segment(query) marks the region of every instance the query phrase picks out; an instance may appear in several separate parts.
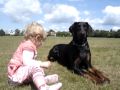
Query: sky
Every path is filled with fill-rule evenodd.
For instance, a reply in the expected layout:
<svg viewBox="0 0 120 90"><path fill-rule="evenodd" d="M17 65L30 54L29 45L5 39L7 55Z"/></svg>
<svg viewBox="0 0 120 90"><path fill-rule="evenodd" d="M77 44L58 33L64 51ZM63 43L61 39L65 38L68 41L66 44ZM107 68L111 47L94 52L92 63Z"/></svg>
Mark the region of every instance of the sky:
<svg viewBox="0 0 120 90"><path fill-rule="evenodd" d="M79 22L84 21L89 23L92 27L94 29L110 30L111 29L116 30L120 29L120 0L0 0L0 29L4 29L3 30L8 32L12 30L18 29L23 30L26 26L27 25L35 21L43 25L43 26L46 31L50 31L48 30L52 29L56 31L68 31L69 27L75 22Z"/></svg>

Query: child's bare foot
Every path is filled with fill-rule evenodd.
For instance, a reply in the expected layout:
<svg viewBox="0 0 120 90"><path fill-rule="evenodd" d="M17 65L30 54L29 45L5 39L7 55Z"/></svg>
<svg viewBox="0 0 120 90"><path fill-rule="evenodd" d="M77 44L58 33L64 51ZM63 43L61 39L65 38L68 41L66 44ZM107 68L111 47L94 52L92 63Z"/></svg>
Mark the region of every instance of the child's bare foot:
<svg viewBox="0 0 120 90"><path fill-rule="evenodd" d="M47 75L45 78L47 84L51 84L59 82L58 81L58 75L56 74L52 74L54 75Z"/></svg>
<svg viewBox="0 0 120 90"><path fill-rule="evenodd" d="M46 68L50 67L51 66L51 62L49 61L44 61L46 62L42 62L40 66Z"/></svg>
<svg viewBox="0 0 120 90"><path fill-rule="evenodd" d="M61 86L62 88L62 83L57 83L48 87L50 88L47 90L60 90Z"/></svg>

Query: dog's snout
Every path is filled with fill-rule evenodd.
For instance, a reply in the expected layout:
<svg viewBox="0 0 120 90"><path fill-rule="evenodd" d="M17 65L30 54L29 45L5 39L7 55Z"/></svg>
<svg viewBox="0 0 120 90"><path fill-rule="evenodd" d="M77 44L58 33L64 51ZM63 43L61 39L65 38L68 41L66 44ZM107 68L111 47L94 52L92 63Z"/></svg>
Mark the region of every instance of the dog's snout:
<svg viewBox="0 0 120 90"><path fill-rule="evenodd" d="M80 33L81 35L85 35L86 32L85 31L83 28L81 28Z"/></svg>
<svg viewBox="0 0 120 90"><path fill-rule="evenodd" d="M82 29L81 34L84 35L85 33L84 29L83 31Z"/></svg>
<svg viewBox="0 0 120 90"><path fill-rule="evenodd" d="M81 30L80 31L81 35L83 35L87 32L85 32L85 27L84 29L83 24L80 28Z"/></svg>

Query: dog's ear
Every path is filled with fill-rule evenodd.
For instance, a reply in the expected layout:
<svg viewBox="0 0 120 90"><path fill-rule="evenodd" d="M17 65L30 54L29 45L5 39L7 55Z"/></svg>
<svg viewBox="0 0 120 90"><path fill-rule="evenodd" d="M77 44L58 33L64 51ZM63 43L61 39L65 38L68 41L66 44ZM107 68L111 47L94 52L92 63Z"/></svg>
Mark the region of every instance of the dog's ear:
<svg viewBox="0 0 120 90"><path fill-rule="evenodd" d="M75 24L76 26L77 22L74 22L69 28L69 32L73 33L74 28L75 30Z"/></svg>
<svg viewBox="0 0 120 90"><path fill-rule="evenodd" d="M92 32L93 30L93 28L88 24L90 23L86 22L88 30L87 32Z"/></svg>
<svg viewBox="0 0 120 90"><path fill-rule="evenodd" d="M73 32L74 24L72 24L69 28L69 32L72 33Z"/></svg>

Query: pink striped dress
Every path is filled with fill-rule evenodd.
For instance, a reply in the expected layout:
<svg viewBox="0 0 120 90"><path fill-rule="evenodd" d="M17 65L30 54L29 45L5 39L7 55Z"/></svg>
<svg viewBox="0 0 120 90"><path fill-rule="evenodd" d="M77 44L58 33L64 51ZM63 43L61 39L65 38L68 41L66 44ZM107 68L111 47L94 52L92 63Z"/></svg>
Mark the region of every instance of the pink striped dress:
<svg viewBox="0 0 120 90"><path fill-rule="evenodd" d="M26 81L30 81L33 80L33 73L35 73L36 68L33 61L35 61L34 58L35 58L37 53L36 46L29 40L27 41L22 41L18 47L16 51L13 55L13 56L8 64L8 75L9 79L10 79L15 82L22 83ZM23 51L24 51L26 50L32 52L34 52L34 54L32 58L30 59L28 63L30 62L31 59L33 63L33 66L24 65L23 56ZM44 76L44 72L42 68L38 67L40 68L36 71L39 71L39 74L41 74L41 84L40 82L41 86L43 84L45 84Z"/></svg>

